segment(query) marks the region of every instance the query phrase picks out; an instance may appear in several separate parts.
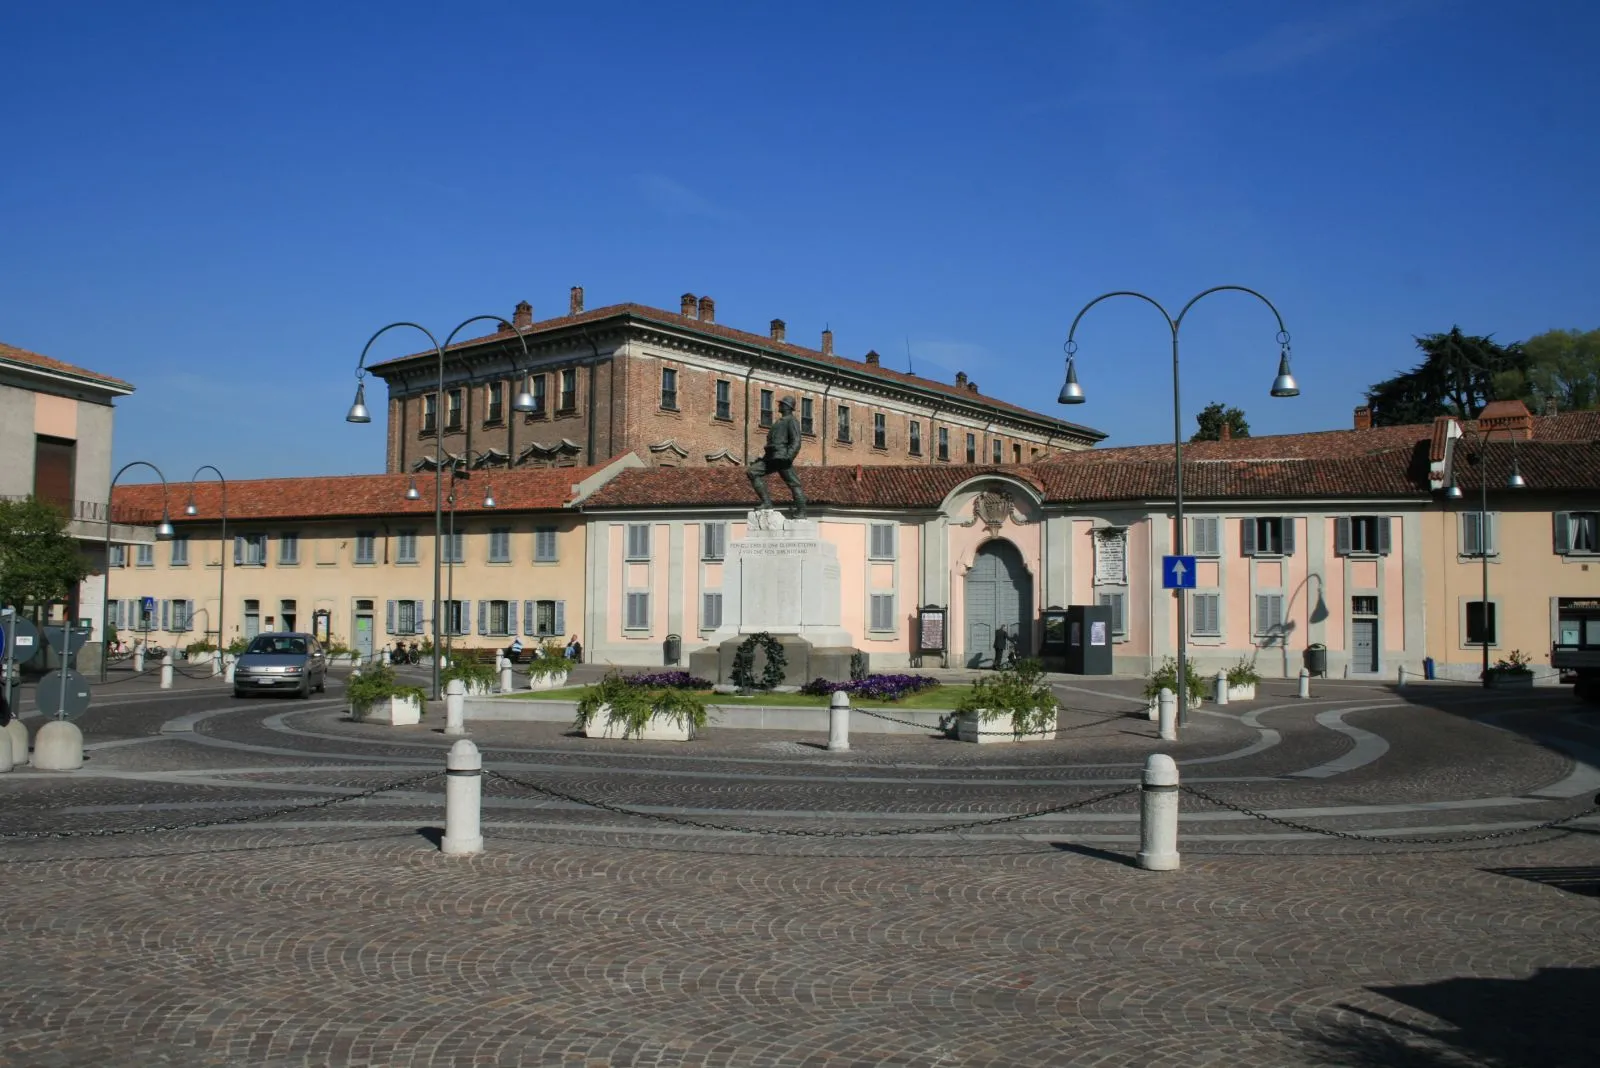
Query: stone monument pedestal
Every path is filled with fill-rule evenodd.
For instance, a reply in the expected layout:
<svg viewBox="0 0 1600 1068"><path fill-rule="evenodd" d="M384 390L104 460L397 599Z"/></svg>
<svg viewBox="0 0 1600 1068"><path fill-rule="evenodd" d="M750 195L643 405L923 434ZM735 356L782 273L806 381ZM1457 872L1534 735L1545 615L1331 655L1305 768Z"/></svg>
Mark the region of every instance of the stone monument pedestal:
<svg viewBox="0 0 1600 1068"><path fill-rule="evenodd" d="M835 546L821 538L817 520L788 519L776 510L765 509L749 512L746 537L730 543L725 554L723 580L723 625L708 637L715 647L690 654L691 672L729 684L736 650L752 635L766 632L784 648L786 662L783 686L799 686L820 676L835 681L849 680L854 647L849 634L840 625L840 569ZM752 672L759 681L764 669L765 655L758 645Z"/></svg>

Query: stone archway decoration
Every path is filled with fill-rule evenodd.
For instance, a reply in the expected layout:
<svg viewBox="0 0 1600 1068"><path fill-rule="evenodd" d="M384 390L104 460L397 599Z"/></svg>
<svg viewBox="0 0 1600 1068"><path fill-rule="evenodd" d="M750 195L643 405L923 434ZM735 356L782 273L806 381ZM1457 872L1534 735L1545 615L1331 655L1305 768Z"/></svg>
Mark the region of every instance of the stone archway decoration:
<svg viewBox="0 0 1600 1068"><path fill-rule="evenodd" d="M976 496L973 507L974 514L984 525L991 534L999 530L1006 520L1014 516L1015 508L1011 495L1004 491L985 491Z"/></svg>
<svg viewBox="0 0 1600 1068"><path fill-rule="evenodd" d="M771 691L783 682L786 668L786 655L782 645L770 633L763 631L750 636L743 641L735 652L730 673L733 683L742 690L760 689ZM753 672L755 649L758 644L765 652L765 664L760 683L756 682Z"/></svg>

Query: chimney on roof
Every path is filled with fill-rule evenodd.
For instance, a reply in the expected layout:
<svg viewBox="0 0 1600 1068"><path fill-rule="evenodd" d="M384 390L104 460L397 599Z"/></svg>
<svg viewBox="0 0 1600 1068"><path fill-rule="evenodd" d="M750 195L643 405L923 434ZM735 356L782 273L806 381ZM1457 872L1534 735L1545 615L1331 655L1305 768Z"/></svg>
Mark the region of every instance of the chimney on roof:
<svg viewBox="0 0 1600 1068"><path fill-rule="evenodd" d="M1220 428L1220 435L1219 440L1226 442L1232 440L1232 436L1231 423L1223 422Z"/></svg>
<svg viewBox="0 0 1600 1068"><path fill-rule="evenodd" d="M684 293L681 298L680 307L680 314L686 318L697 318L697 299L693 293Z"/></svg>
<svg viewBox="0 0 1600 1068"><path fill-rule="evenodd" d="M574 286L570 288L569 301L569 315L576 315L584 311L584 291L582 286Z"/></svg>
<svg viewBox="0 0 1600 1068"><path fill-rule="evenodd" d="M714 300L709 296L701 296L698 303L699 317L702 321L709 323L715 323L715 307Z"/></svg>
<svg viewBox="0 0 1600 1068"><path fill-rule="evenodd" d="M869 350L865 357L865 362L868 366L877 367L880 365L880 355L874 350Z"/></svg>
<svg viewBox="0 0 1600 1068"><path fill-rule="evenodd" d="M1370 406L1365 405L1354 408L1354 429L1359 430L1367 430L1372 428L1372 414Z"/></svg>
<svg viewBox="0 0 1600 1068"><path fill-rule="evenodd" d="M955 385L960 388L965 388L967 383L967 374L963 371L957 371L955 378Z"/></svg>
<svg viewBox="0 0 1600 1068"><path fill-rule="evenodd" d="M834 355L833 335L831 329L826 329L822 332L821 345L821 353L825 356L830 356Z"/></svg>
<svg viewBox="0 0 1600 1068"><path fill-rule="evenodd" d="M771 319L770 326L770 336L772 340L782 342L786 340L786 324L782 319Z"/></svg>
<svg viewBox="0 0 1600 1068"><path fill-rule="evenodd" d="M1491 401L1479 413L1477 422L1479 431L1486 439L1515 440L1530 440L1533 436L1533 417L1522 400Z"/></svg>
<svg viewBox="0 0 1600 1068"><path fill-rule="evenodd" d="M533 320L533 312L531 304L525 300L518 303L515 307L512 323L514 327L522 328L531 327Z"/></svg>
<svg viewBox="0 0 1600 1068"><path fill-rule="evenodd" d="M968 392L975 395L979 393L978 384L973 380L969 380L967 387Z"/></svg>

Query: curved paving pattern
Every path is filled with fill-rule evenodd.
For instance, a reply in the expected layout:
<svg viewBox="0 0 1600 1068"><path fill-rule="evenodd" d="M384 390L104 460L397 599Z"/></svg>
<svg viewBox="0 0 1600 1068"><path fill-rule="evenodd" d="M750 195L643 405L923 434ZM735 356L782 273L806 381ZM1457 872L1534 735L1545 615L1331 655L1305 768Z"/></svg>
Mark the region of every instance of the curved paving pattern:
<svg viewBox="0 0 1600 1068"><path fill-rule="evenodd" d="M1440 835L1525 826L1582 809L1588 767L1572 759L1600 746L1598 721L1545 694L1513 705L1466 689L1408 690L1329 685L1309 704L1276 697L1204 712L1178 745L1161 745L1115 689L1078 688L1060 741L983 748L918 736L856 735L850 754L829 754L806 734L714 731L692 745L591 742L546 724L484 724L473 731L492 768L557 790L664 815L754 828L916 829L904 838L793 839L671 825L577 806L499 781L485 792L487 854L444 858L427 835L442 822L439 781L317 810L302 806L439 769L448 740L434 731L345 723L335 701L231 703L199 684L110 700L85 719L92 757L82 773L0 775L0 831L143 827L295 809L264 821L179 832L0 843L0 949L29 965L0 984L0 1065L1013 1065L1592 1064L1592 1006L1600 987L1600 900L1546 885L1552 871L1600 886L1600 818L1499 841L1424 848L1317 837L1184 799L1184 870L1144 874L1126 863L1138 840L1132 795L1039 820L934 834L922 828L1052 806L1134 782L1145 753L1171 751L1192 783L1232 802L1326 828Z"/></svg>

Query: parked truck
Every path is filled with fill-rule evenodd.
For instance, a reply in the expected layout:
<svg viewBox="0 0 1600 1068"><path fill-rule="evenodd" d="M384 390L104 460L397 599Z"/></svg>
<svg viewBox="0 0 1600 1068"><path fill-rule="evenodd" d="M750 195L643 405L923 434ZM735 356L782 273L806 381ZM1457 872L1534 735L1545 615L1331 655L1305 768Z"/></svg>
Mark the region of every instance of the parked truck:
<svg viewBox="0 0 1600 1068"><path fill-rule="evenodd" d="M1560 598L1558 603L1557 639L1551 649L1551 667L1560 672L1564 682L1574 683L1576 696L1584 700L1600 703L1600 598Z"/></svg>

